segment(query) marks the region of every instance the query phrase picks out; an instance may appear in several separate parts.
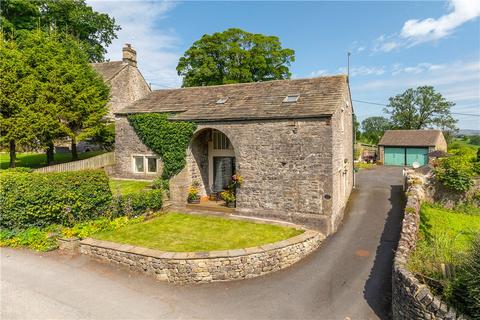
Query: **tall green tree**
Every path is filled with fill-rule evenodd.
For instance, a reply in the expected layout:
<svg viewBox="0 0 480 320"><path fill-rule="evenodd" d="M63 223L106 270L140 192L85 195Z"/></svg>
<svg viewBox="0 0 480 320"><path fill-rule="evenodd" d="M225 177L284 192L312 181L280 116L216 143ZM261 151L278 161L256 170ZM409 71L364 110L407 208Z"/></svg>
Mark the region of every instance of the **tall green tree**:
<svg viewBox="0 0 480 320"><path fill-rule="evenodd" d="M64 34L54 34L48 35L41 32L34 32L21 39L24 53L31 66L33 75L41 89L36 98L35 103L31 105L33 111L39 113L42 125L47 130L42 130L39 139L47 149L47 162L53 162L53 146L56 139L68 136L72 143L72 156L74 160L78 158L76 143L78 139L92 134L97 131L98 126L104 125L102 119L108 112L107 104L109 97L109 88L89 64L87 55L83 50L82 46L76 39Z"/></svg>
<svg viewBox="0 0 480 320"><path fill-rule="evenodd" d="M0 74L0 83L5 84L8 90L1 90L0 101L2 108L2 136L13 142L13 149L16 143L30 145L34 145L38 148L45 148L47 152L47 163L51 164L54 160L54 144L55 140L66 137L70 138L72 142L73 157L76 157L75 149L77 138L98 131L98 126L103 126L102 117L108 112L107 105L109 94L109 89L90 65L87 56L78 41L67 35L54 33L50 35L40 31L24 33L14 41L2 42L2 57L9 55L12 59L1 59L0 69L8 71ZM14 162L14 152L11 152L11 163Z"/></svg>
<svg viewBox="0 0 480 320"><path fill-rule="evenodd" d="M0 0L1 22L1 26L4 33L15 37L24 30L35 30L40 29L46 32L50 32L54 31L67 33L79 40L82 41L84 48L88 55L90 62L96 62L103 61L107 46L117 37L116 32L121 28L115 23L115 19L104 13L100 13L95 11L82 0Z"/></svg>
<svg viewBox="0 0 480 320"><path fill-rule="evenodd" d="M383 117L379 116L376 116L367 118L362 121L362 131L363 129L362 137L369 142L377 145L379 141L383 135L385 131L391 128L391 124L389 120Z"/></svg>
<svg viewBox="0 0 480 320"><path fill-rule="evenodd" d="M206 34L189 48L180 59L177 68L178 75L183 76L183 87L217 85L235 83L241 83L282 79L288 79L291 75L289 68L290 64L295 60L294 50L282 47L278 37L250 33L240 29L232 28L227 30L210 35Z"/></svg>
<svg viewBox="0 0 480 320"><path fill-rule="evenodd" d="M435 127L448 131L456 131L456 120L452 117L450 109L456 104L447 100L431 86L422 86L415 89L410 88L403 93L389 99L389 103L384 111L391 115L391 121L394 128L401 129L423 129Z"/></svg>
<svg viewBox="0 0 480 320"><path fill-rule="evenodd" d="M9 145L10 159L10 167L15 167L16 151L17 143L25 145L34 143L34 129L28 119L31 115L29 111L28 106L34 102L33 92L35 91L35 84L32 82L30 69L26 58L18 47L15 41L6 39L0 33L0 131L0 143Z"/></svg>

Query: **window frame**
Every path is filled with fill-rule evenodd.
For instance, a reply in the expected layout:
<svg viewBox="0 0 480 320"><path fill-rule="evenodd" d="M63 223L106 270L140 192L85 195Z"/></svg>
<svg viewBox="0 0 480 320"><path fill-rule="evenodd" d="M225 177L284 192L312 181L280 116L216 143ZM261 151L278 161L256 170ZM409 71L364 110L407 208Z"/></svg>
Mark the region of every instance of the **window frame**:
<svg viewBox="0 0 480 320"><path fill-rule="evenodd" d="M132 158L132 169L133 173L138 174L142 174L153 175L158 173L158 167L159 169L158 163L158 159L159 159L156 155L150 154L134 154L130 157ZM156 161L156 171L149 171L148 163L148 159L155 159ZM138 158L142 158L143 170L144 171L139 171L137 170L136 159Z"/></svg>

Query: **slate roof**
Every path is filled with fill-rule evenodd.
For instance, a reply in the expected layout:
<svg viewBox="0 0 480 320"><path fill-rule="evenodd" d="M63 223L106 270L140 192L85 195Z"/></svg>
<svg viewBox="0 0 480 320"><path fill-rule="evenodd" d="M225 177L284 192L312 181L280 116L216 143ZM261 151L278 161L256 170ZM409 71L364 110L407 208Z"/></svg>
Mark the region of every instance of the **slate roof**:
<svg viewBox="0 0 480 320"><path fill-rule="evenodd" d="M439 130L387 130L381 139L378 145L387 146L428 146L435 146L443 133Z"/></svg>
<svg viewBox="0 0 480 320"><path fill-rule="evenodd" d="M300 118L305 117L328 116L332 115L338 107L345 105L345 97L349 97L349 90L346 75L339 75L307 79L280 80L250 83L184 88L153 91L143 99L139 100L117 112L117 114L145 113L154 112L168 112L175 113L171 119L176 120L217 121L222 120L243 120L269 118ZM286 96L300 94L298 102L286 103L282 102ZM229 98L224 104L217 104L218 99Z"/></svg>
<svg viewBox="0 0 480 320"><path fill-rule="evenodd" d="M124 61L110 61L112 62L91 63L92 67L102 76L104 81L107 82L109 81L124 68L129 65L128 64L123 62Z"/></svg>

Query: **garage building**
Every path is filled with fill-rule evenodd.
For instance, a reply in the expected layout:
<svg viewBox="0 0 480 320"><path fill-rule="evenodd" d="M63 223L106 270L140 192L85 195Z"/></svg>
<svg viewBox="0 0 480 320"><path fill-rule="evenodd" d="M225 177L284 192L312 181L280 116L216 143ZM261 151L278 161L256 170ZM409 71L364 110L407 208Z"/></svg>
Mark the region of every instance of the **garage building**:
<svg viewBox="0 0 480 320"><path fill-rule="evenodd" d="M416 162L420 166L428 164L428 154L435 150L447 151L447 143L441 131L439 130L387 130L383 136L379 143L379 149L380 161L385 165L411 166Z"/></svg>

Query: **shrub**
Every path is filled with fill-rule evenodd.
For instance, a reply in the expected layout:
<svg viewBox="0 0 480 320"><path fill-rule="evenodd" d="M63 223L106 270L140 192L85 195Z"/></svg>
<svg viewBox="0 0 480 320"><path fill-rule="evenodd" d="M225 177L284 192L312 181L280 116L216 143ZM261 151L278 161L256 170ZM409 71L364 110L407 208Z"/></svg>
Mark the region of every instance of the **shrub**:
<svg viewBox="0 0 480 320"><path fill-rule="evenodd" d="M441 160L439 165L435 171L437 179L447 188L455 191L465 193L472 187L474 183L473 179L474 175L473 164L471 156L469 153L465 153L459 152L458 154Z"/></svg>
<svg viewBox="0 0 480 320"><path fill-rule="evenodd" d="M87 170L83 171L56 173L43 173L5 172L0 175L0 227L12 230L19 229L26 229L30 227L43 227L55 224L68 225L102 216L108 210L112 197L108 182L108 178L102 170Z"/></svg>
<svg viewBox="0 0 480 320"><path fill-rule="evenodd" d="M129 218L125 216L110 220L104 217L97 219L77 224L70 228L63 228L61 231L62 236L67 237L72 237L85 238L91 236L91 235L101 231L112 231L118 229L127 225L138 223L144 221L144 217L142 216L133 218Z"/></svg>
<svg viewBox="0 0 480 320"><path fill-rule="evenodd" d="M473 241L472 249L465 259L463 264L457 269L457 277L452 286L452 295L453 301L457 308L474 319L480 319L480 242L480 234Z"/></svg>
<svg viewBox="0 0 480 320"><path fill-rule="evenodd" d="M110 208L112 216L117 217L122 216L135 217L143 214L149 211L153 211L158 210L162 208L162 189L154 189L152 190L124 195L116 195L113 200Z"/></svg>
<svg viewBox="0 0 480 320"><path fill-rule="evenodd" d="M39 251L49 251L57 248L57 244L52 227L46 229L42 229L37 227L33 227L25 230L17 231L17 232L9 230L0 230L0 246L19 247L27 247Z"/></svg>
<svg viewBox="0 0 480 320"><path fill-rule="evenodd" d="M27 247L39 251L49 251L58 248L57 239L59 236L85 238L90 236L95 233L102 231L112 231L122 227L144 221L144 216L133 218L121 217L111 220L104 217L76 224L71 227L63 227L58 225L54 225L44 228L34 227L19 231L13 231L4 229L0 231L0 246L19 247Z"/></svg>

